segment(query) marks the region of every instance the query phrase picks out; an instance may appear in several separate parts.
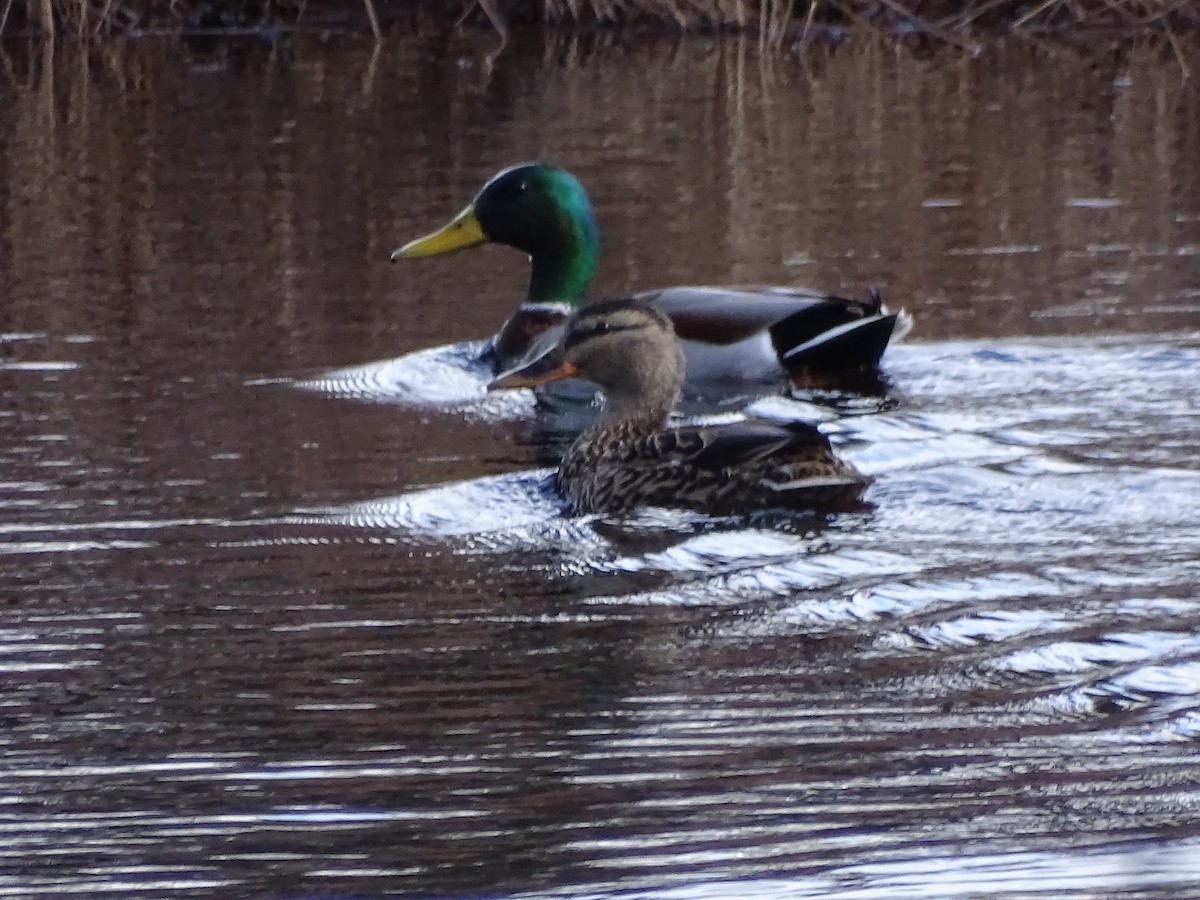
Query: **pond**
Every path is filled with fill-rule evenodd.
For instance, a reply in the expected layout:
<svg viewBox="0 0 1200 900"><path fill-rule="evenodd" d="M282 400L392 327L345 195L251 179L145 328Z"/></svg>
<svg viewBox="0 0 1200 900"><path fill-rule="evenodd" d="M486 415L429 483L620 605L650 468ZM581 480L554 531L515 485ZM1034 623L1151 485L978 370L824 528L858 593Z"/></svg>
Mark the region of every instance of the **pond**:
<svg viewBox="0 0 1200 900"><path fill-rule="evenodd" d="M780 59L734 37L657 40L602 34L582 40L523 36L489 67L473 39L394 36L379 52L352 39L174 45L147 40L94 55L9 48L0 104L0 667L0 896L329 897L1154 897L1200 896L1200 404L1200 85L1153 47L1083 53L1013 41L972 56L864 37ZM722 519L649 511L625 520L563 517L545 483L571 424L537 410L526 392L487 397L458 364L505 319L524 289L527 261L503 246L389 266L391 249L445 222L500 167L535 157L572 169L591 192L604 244L597 294L677 283L805 284L859 297L871 285L915 316L915 331L886 354L883 398L798 393L758 400L758 410L816 421L874 482L867 511L834 517Z"/></svg>

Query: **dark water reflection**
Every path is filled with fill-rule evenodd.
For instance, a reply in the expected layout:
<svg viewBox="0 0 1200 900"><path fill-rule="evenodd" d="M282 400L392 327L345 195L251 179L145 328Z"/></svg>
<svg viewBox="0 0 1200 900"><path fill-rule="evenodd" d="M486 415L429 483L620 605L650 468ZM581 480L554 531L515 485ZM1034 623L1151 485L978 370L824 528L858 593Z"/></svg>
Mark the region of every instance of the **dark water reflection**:
<svg viewBox="0 0 1200 900"><path fill-rule="evenodd" d="M1200 348L1197 86L1149 49L1097 62L1013 45L967 61L861 42L796 63L768 63L739 43L520 45L485 82L469 54L399 38L379 55L351 47L230 48L182 62L168 46L138 45L84 69L75 58L13 55L0 98L0 671L0 896L434 896L899 897L1183 897L1200 895L1198 804L1200 459L1195 400ZM856 462L877 475L874 513L823 523L644 517L628 523L562 520L534 467L544 436L527 403L442 411L332 398L278 382L488 334L521 287L524 261L500 248L409 268L386 265L390 248L453 213L496 167L540 154L577 170L594 192L605 238L604 291L681 281L803 281L850 292L876 282L919 317L914 342L888 354L894 407L862 416L777 399L767 407L821 418Z"/></svg>

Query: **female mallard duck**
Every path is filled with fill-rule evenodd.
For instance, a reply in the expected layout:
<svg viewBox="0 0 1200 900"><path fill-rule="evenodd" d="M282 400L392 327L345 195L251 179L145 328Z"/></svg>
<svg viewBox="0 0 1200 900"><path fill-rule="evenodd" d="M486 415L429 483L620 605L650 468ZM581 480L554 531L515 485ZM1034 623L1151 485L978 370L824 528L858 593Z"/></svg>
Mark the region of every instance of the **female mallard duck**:
<svg viewBox="0 0 1200 900"><path fill-rule="evenodd" d="M642 505L695 509L714 514L733 514L754 508L783 507L828 511L858 508L860 494L872 480L835 455L828 441L816 428L805 423L746 421L729 424L664 426L684 382L684 356L668 316L637 301L621 300L591 304L572 318L559 345L539 358L494 380L492 388L532 387L570 377L584 377L602 387L606 405L599 419L576 439L562 459L557 475L557 486L574 513L619 513Z"/></svg>
<svg viewBox="0 0 1200 900"><path fill-rule="evenodd" d="M901 337L912 325L907 313L888 314L874 289L865 302L789 288L672 287L634 295L670 317L685 348L689 388L700 382L781 381L788 376L799 383L825 375L874 369L892 336ZM568 172L543 164L526 164L507 169L494 176L460 214L440 229L392 252L391 261L428 257L493 242L510 245L530 255L531 273L526 300L491 340L483 351L497 374L530 359L555 341L570 313L582 306L597 265L600 243L591 204L579 181Z"/></svg>

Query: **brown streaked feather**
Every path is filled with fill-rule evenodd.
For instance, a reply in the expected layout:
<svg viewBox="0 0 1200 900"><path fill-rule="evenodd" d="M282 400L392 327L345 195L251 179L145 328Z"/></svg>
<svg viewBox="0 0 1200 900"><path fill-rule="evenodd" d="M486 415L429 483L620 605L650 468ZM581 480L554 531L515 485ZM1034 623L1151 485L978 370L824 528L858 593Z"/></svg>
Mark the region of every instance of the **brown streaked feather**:
<svg viewBox="0 0 1200 900"><path fill-rule="evenodd" d="M622 512L641 506L696 509L717 514L735 513L750 507L795 507L818 510L844 510L859 506L861 493L872 480L836 457L827 439L816 428L805 423L778 423L754 420L718 426L689 425L648 433L618 428L578 440L563 459L557 483L575 512Z"/></svg>
<svg viewBox="0 0 1200 900"><path fill-rule="evenodd" d="M754 464L777 454L799 451L803 448L807 452L831 452L828 440L815 428L805 423L783 424L761 421L750 420L718 426L682 426L660 432L656 436L661 455L702 468L727 468Z"/></svg>
<svg viewBox="0 0 1200 900"><path fill-rule="evenodd" d="M809 423L750 420L730 424L665 427L669 412L684 380L686 359L667 315L635 299L599 302L574 314L565 329L554 353L498 378L497 387L531 386L566 371L591 380L604 390L606 408L600 419L575 440L560 462L557 478L558 488L575 513L619 513L643 506L696 509L713 514L736 514L747 509L788 507L822 512L856 508L870 479L836 456L827 438Z"/></svg>

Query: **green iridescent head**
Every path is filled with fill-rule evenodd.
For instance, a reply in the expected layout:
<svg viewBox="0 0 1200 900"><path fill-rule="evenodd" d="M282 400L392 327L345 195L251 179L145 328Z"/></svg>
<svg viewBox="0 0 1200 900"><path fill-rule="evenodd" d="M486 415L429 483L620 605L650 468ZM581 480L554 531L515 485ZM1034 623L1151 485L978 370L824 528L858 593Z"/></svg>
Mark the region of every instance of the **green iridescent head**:
<svg viewBox="0 0 1200 900"><path fill-rule="evenodd" d="M391 255L392 261L439 255L491 242L509 245L529 254L531 273L527 302L561 302L580 306L594 275L599 253L599 238L592 207L582 186L569 172L545 164L533 163L506 168L488 181L474 199L460 214L439 230L402 246Z"/></svg>

